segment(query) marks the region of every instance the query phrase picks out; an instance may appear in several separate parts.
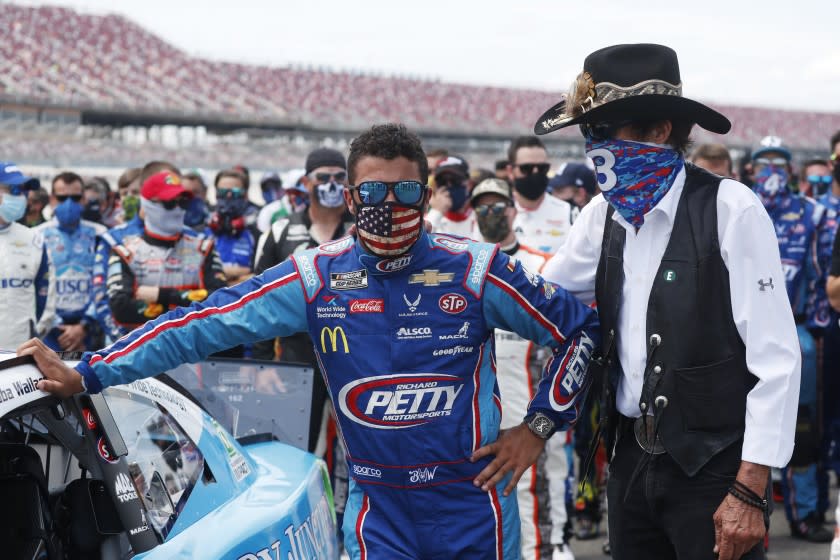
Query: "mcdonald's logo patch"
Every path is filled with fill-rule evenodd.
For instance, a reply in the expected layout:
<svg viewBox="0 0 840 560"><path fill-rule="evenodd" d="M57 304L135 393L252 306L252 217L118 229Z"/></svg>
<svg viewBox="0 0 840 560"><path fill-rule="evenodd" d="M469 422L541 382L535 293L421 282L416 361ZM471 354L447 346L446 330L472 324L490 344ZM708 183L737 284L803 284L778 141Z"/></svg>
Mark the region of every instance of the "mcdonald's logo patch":
<svg viewBox="0 0 840 560"><path fill-rule="evenodd" d="M329 327L323 327L320 334L320 343L323 353L327 353L329 348L331 352L338 352L340 340L344 354L349 354L349 347L345 332L341 325L333 328Z"/></svg>

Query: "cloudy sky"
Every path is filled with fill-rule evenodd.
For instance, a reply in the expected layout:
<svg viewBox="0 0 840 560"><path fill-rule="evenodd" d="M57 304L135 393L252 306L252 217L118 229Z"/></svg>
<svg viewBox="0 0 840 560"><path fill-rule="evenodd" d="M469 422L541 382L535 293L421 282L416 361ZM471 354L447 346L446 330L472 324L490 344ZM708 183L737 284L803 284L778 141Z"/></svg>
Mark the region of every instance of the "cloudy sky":
<svg viewBox="0 0 840 560"><path fill-rule="evenodd" d="M656 42L672 46L679 55L685 95L709 102L840 112L840 3L836 0L765 0L761 2L737 0L610 0L590 1L556 0L421 0L414 2L380 0L53 0L45 3L70 5L92 13L116 12L126 15L189 53L215 59L276 65L303 64L416 75L449 81L564 91L579 70L586 55L600 47L623 42ZM17 3L40 4L39 0L24 0Z"/></svg>

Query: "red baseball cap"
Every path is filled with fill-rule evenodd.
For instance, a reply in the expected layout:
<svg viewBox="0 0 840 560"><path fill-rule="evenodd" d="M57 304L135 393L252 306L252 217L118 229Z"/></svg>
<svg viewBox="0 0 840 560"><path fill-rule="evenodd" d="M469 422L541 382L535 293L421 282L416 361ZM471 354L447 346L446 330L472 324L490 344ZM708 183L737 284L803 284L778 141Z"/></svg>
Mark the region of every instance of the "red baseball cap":
<svg viewBox="0 0 840 560"><path fill-rule="evenodd" d="M184 196L192 199L193 193L184 188L178 175L169 171L162 171L148 178L143 184L141 190L141 197L150 200L156 199L162 201L169 201Z"/></svg>

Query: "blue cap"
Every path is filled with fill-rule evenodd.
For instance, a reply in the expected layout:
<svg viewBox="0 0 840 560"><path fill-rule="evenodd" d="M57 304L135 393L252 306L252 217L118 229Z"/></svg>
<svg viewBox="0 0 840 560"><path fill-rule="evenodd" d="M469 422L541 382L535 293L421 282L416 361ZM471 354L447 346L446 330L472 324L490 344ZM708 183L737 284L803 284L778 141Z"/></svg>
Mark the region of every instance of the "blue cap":
<svg viewBox="0 0 840 560"><path fill-rule="evenodd" d="M21 194L22 190L32 189L36 189L40 187L40 181L36 178L29 177L25 176L15 164L11 162L0 162L0 183L12 187L12 194Z"/></svg>
<svg viewBox="0 0 840 560"><path fill-rule="evenodd" d="M760 141L759 146L755 151L753 151L751 159L755 160L757 158L767 153L774 152L782 154L783 157L789 161L792 159L792 155L789 149L787 148L782 139L776 136L766 136Z"/></svg>
<svg viewBox="0 0 840 560"><path fill-rule="evenodd" d="M595 194L597 185L594 171L585 164L581 163L567 163L563 168L561 172L554 175L549 182L549 188L553 189L565 186L572 186L584 188L588 194Z"/></svg>

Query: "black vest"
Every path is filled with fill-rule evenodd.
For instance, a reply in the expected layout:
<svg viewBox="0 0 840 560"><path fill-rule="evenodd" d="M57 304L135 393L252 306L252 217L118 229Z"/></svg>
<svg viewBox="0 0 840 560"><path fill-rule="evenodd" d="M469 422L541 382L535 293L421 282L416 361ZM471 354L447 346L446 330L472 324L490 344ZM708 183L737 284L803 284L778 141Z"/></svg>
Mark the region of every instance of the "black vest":
<svg viewBox="0 0 840 560"><path fill-rule="evenodd" d="M717 193L721 178L686 163L686 182L678 205L670 238L652 286L647 307L647 363L640 407L653 412L659 422L659 435L666 450L689 476L696 474L713 456L733 444L741 445L745 427L746 396L757 380L747 369L744 346L732 318L728 271L721 257L717 229ZM605 385L608 417L607 434L612 436L616 427L615 391L621 371L610 339L614 339L623 284L623 253L626 230L613 220L611 207L607 213L601 257L596 274L596 295L607 356L612 363ZM608 455L612 453L612 441L608 441Z"/></svg>

